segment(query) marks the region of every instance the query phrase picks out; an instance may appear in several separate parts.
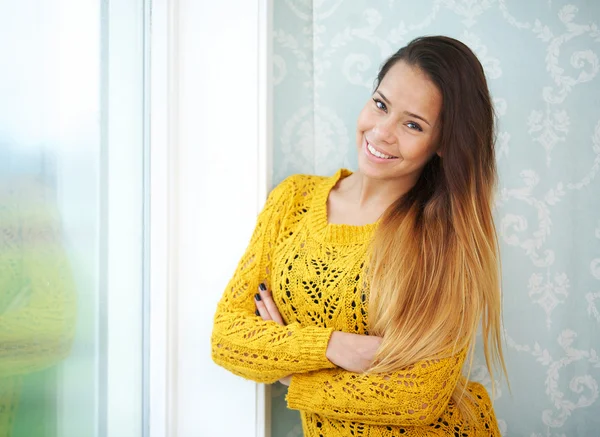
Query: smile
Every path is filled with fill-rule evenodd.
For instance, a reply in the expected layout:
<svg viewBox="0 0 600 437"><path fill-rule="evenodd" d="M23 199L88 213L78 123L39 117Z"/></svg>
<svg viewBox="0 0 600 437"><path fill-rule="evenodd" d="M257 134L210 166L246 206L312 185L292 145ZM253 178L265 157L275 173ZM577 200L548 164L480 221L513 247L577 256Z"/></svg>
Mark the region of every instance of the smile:
<svg viewBox="0 0 600 437"><path fill-rule="evenodd" d="M367 141L366 144L366 148L370 154L378 158L383 159L397 159L397 157L395 156L387 155L381 152L374 147Z"/></svg>

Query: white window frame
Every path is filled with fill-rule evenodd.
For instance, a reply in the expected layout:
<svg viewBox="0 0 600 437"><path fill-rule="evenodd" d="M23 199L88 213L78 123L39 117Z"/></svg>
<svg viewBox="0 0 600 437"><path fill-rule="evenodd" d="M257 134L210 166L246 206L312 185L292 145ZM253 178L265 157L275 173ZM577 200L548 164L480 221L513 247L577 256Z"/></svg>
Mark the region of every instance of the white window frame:
<svg viewBox="0 0 600 437"><path fill-rule="evenodd" d="M59 62L72 63L74 71L80 72L83 81L89 80L100 84L99 102L86 102L90 108L100 105L100 143L88 142L78 143L68 136L61 137L56 150L59 154L57 174L58 195L65 228L66 247L74 254L79 299L77 331L72 356L59 365L56 410L56 433L62 437L129 435L141 435L143 430L140 418L143 413L142 372L142 308L143 264L141 259L143 240L141 232L143 198L141 190L143 174L142 152L143 100L141 53L144 0L106 0L101 2L69 0L61 0L51 5L63 20ZM81 195L83 186L95 203L91 209L94 220L76 209L87 207L73 204L77 194ZM88 48L97 37L99 52L92 51L94 60L78 58L83 48ZM76 92L81 83L75 83L71 90L65 81L64 96ZM81 167L73 165L77 156L69 147L77 150L84 159ZM91 76L96 61L98 78ZM73 34L79 34L81 39L71 38ZM81 177L85 183L77 185Z"/></svg>
<svg viewBox="0 0 600 437"><path fill-rule="evenodd" d="M151 22L149 76L150 114L150 190L149 377L149 437L190 437L200 435L270 437L270 394L267 386L247 382L224 371L211 362L208 342L215 306L249 238L257 216L271 187L272 119L271 73L272 33L272 0L231 0L220 2L205 0L152 0L149 16ZM228 131L227 114L212 111L212 100L225 98L246 111L250 121L235 121L234 129ZM227 79L236 68L244 75L240 83L219 84L218 94L205 82L215 80L209 66L217 64ZM226 165L232 171L226 175L202 161L223 162L233 155L237 157ZM235 399L243 399L243 409L235 410ZM231 56L239 44L242 49L242 56ZM210 225L215 239L201 229ZM236 226L231 226L230 214L235 214ZM214 214L223 214L224 220L214 220ZM224 255L221 245L231 249ZM219 195L205 188L219 189ZM236 198L241 189L244 195ZM223 203L223 198L234 199ZM207 279L208 272L215 277Z"/></svg>
<svg viewBox="0 0 600 437"><path fill-rule="evenodd" d="M147 393L149 397L147 415L149 437L175 436L173 424L170 420L172 414L174 387L173 363L176 356L174 348L176 337L171 314L176 304L176 291L172 271L176 253L174 245L176 240L176 210L173 180L176 153L177 81L176 12L177 1L150 0L151 6L146 9L147 22L146 31L147 51L150 55L146 66L148 70L147 78L149 99L149 164L149 257L148 330Z"/></svg>

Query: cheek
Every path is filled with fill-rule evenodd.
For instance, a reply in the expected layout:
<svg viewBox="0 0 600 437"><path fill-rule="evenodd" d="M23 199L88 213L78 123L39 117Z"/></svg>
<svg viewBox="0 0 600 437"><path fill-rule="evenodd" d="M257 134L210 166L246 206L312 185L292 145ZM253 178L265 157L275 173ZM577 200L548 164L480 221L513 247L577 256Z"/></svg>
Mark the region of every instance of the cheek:
<svg viewBox="0 0 600 437"><path fill-rule="evenodd" d="M407 134L405 137L400 139L400 145L403 156L405 160L413 161L417 164L427 162L434 152L434 149L430 138L425 138L421 136Z"/></svg>
<svg viewBox="0 0 600 437"><path fill-rule="evenodd" d="M359 114L357 121L357 135L360 135L371 128L370 115L370 111L365 107L364 107Z"/></svg>

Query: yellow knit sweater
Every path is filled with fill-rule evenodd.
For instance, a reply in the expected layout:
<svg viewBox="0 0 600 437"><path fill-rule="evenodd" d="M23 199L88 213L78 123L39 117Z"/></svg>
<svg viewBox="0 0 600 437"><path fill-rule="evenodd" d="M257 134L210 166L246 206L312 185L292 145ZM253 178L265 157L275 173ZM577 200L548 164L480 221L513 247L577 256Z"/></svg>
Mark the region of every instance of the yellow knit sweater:
<svg viewBox="0 0 600 437"><path fill-rule="evenodd" d="M305 437L396 436L500 436L490 400L483 386L470 381L468 388L476 400L472 405L480 423L466 425L450 398L459 378L465 357L464 352L439 360L427 360L389 374L362 375L338 368L327 359L325 353L331 333L335 330L367 335L366 297L360 286L368 243L377 225L355 226L328 223L326 205L329 192L340 179L351 173L341 169L331 178L301 175L289 177L272 191L259 218L249 245L218 306L214 321L212 355L214 361L237 375L262 383L271 383L293 373L287 396L288 408L300 410ZM266 282L287 326L282 326L255 316L254 296L260 282Z"/></svg>

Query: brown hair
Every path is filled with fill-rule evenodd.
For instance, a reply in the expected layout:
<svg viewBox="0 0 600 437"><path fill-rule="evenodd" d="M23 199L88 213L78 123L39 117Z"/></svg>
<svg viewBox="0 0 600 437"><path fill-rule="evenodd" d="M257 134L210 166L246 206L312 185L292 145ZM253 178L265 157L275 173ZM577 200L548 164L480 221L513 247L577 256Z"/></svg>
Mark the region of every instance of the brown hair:
<svg viewBox="0 0 600 437"><path fill-rule="evenodd" d="M423 71L440 91L443 99L440 117L439 148L441 157L436 154L425 166L417 182L409 191L390 206L383 216L372 245L370 262L371 286L369 305L369 332L384 338L371 372L381 372L396 370L424 359L447 356L470 347L469 371L472 363L475 338L480 322L486 363L493 383L495 365L501 365L506 376L501 341L501 310L500 265L497 237L492 212L493 196L497 181L494 147L494 112L483 68L475 55L466 45L448 36L418 37L389 58L381 68L376 81L377 88L391 67L399 61ZM466 408L465 385L460 381L451 397L467 418L471 415Z"/></svg>

